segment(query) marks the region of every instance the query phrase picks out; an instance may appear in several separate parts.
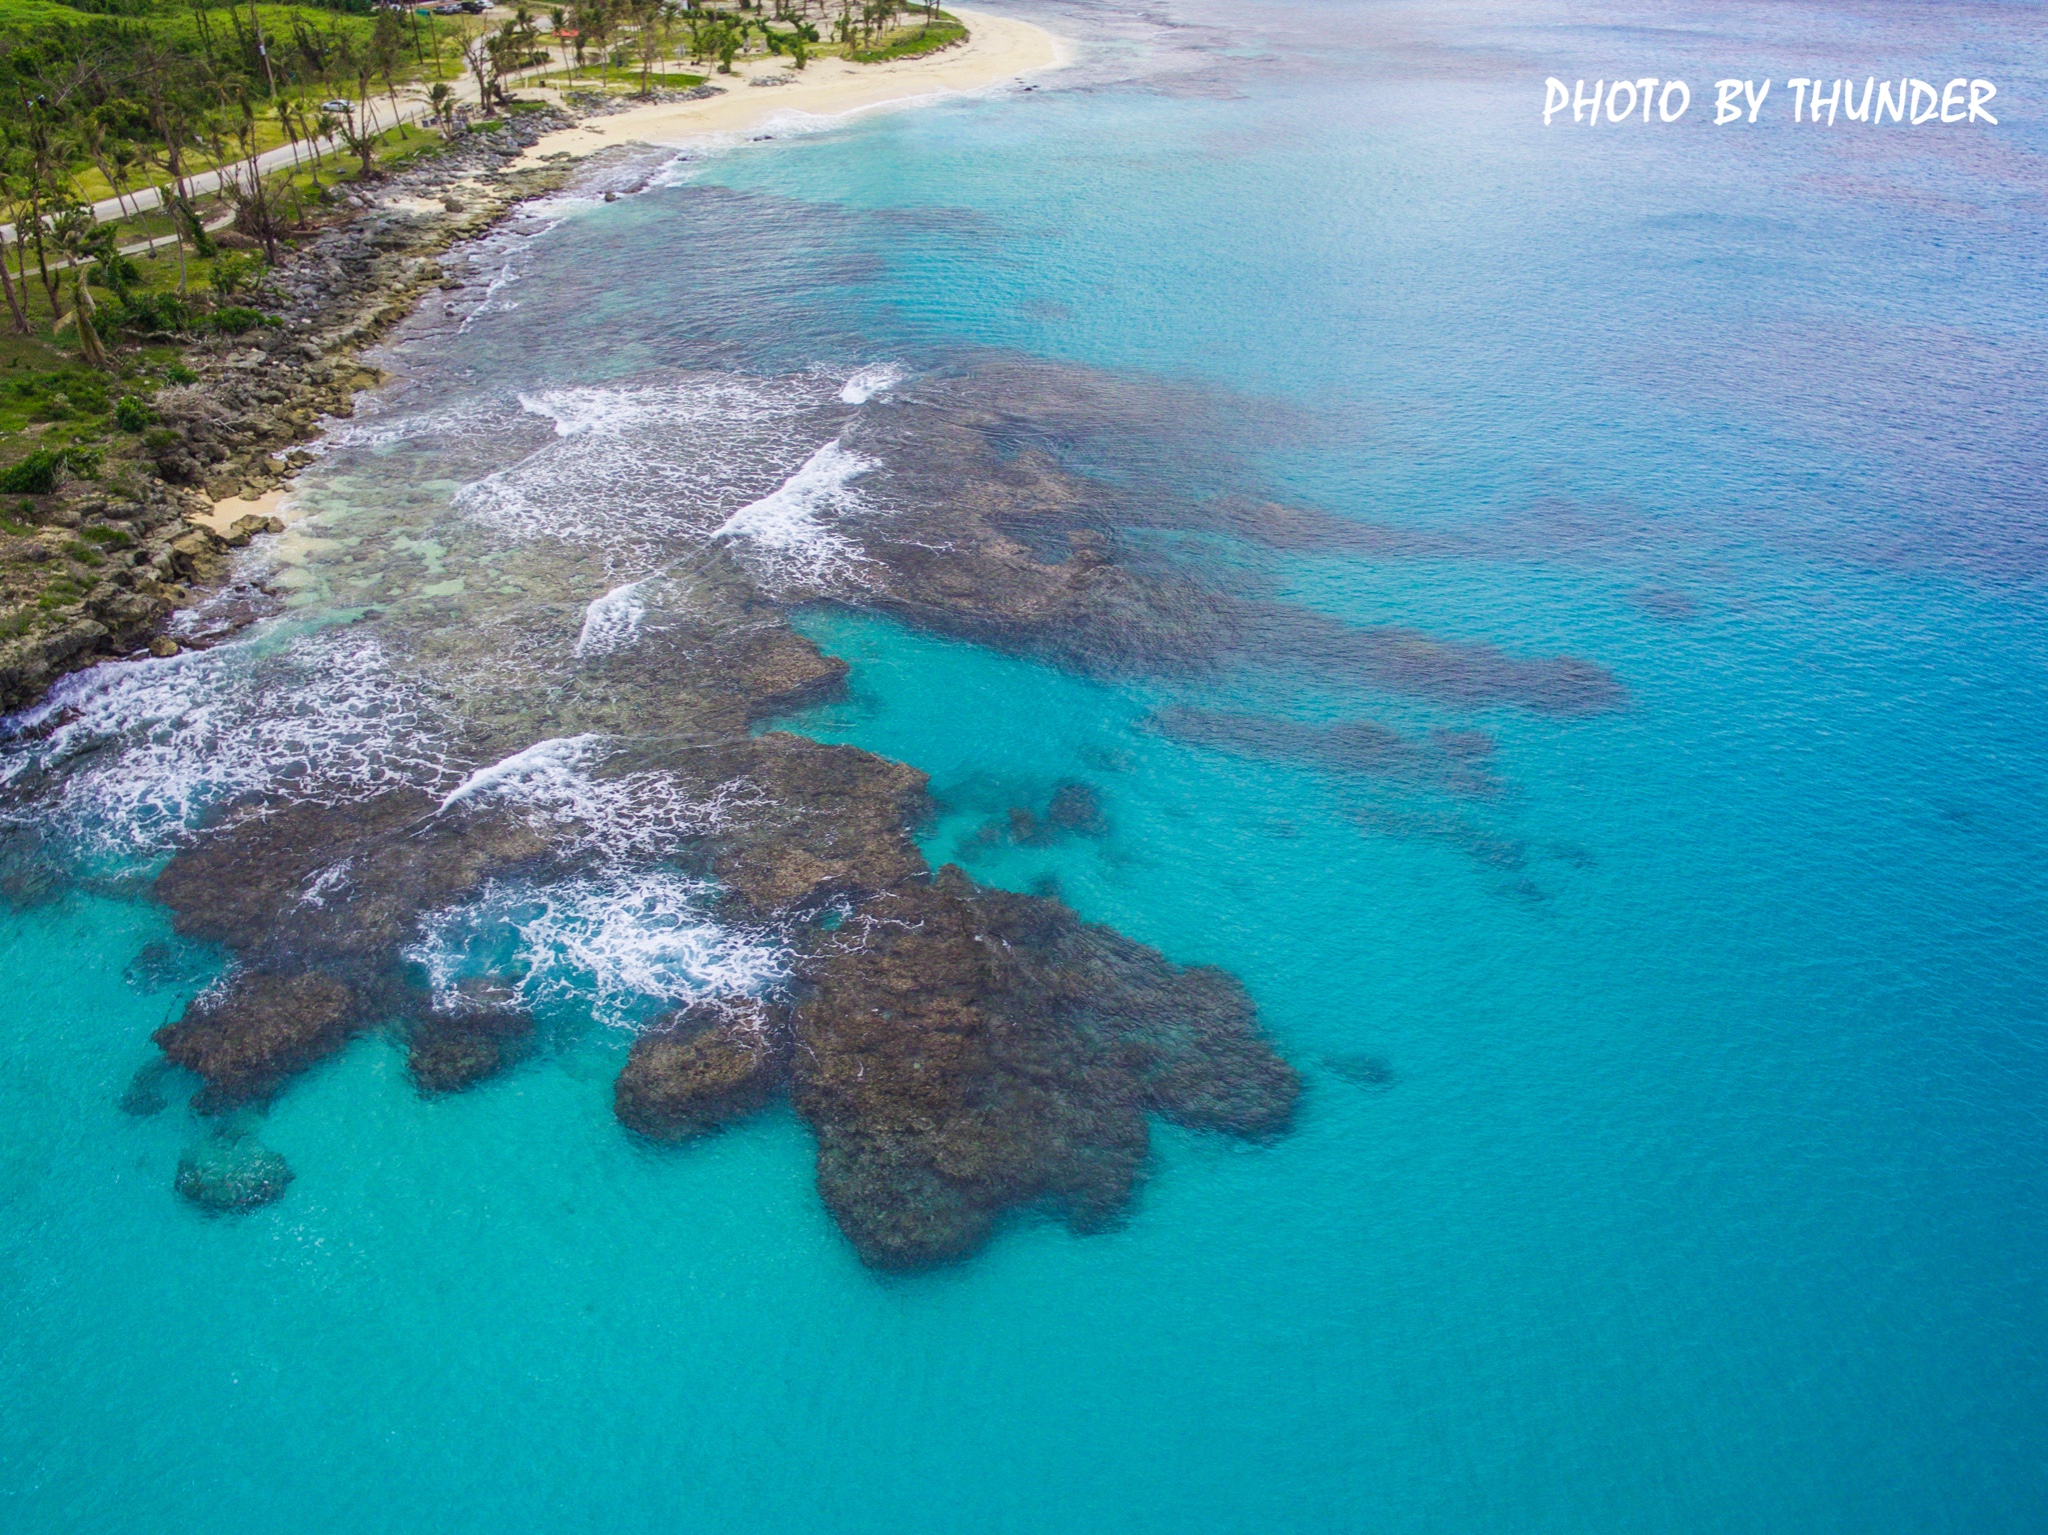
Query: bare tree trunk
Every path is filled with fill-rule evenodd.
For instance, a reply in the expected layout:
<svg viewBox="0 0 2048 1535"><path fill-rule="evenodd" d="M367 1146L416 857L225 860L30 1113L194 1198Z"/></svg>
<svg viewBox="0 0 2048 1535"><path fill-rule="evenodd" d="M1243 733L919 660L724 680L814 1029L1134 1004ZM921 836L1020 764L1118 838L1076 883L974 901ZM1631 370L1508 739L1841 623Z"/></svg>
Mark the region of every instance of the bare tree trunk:
<svg viewBox="0 0 2048 1535"><path fill-rule="evenodd" d="M84 268L79 266L73 269L73 321L78 331L81 351L88 364L97 369L106 370L109 360L94 324L94 305L90 295Z"/></svg>

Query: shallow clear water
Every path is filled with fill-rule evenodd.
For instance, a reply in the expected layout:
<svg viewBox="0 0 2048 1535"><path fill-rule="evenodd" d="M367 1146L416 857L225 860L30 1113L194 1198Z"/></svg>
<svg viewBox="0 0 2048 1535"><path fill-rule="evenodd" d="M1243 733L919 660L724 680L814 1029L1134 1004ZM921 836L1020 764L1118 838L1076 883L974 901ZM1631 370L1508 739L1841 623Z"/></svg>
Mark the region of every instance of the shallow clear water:
<svg viewBox="0 0 2048 1535"><path fill-rule="evenodd" d="M619 203L564 203L479 252L479 272L513 271L478 314L424 315L387 359L404 377L307 478L312 535L291 545L293 609L254 640L149 683L172 730L70 763L62 797L37 801L72 878L0 913L1 1200L0 1496L10 1528L59 1530L624 1528L897 1530L2031 1530L2046 1521L2042 1117L2048 1099L2043 438L2043 58L2036 7L1670 7L1619 10L1288 6L1143 20L1053 13L1088 44L1073 79L683 163ZM1123 1228L1088 1238L1022 1219L962 1266L887 1280L861 1269L813 1195L809 1132L784 1108L680 1153L634 1144L610 1113L635 1008L603 989L644 918L569 913L554 929L549 1049L500 1081L423 1102L379 1036L290 1086L260 1125L297 1174L282 1202L235 1220L199 1216L169 1186L192 1116L117 1109L150 1034L218 969L123 879L222 786L300 780L341 798L393 776L446 793L526 740L437 736L449 670L378 653L333 620L382 604L425 654L439 625L467 625L509 656L660 631L673 551L808 474L820 491L752 513L767 580L831 552L805 517L859 519L858 476L814 459L845 422L887 413L846 379L886 363L910 380L1013 356L1095 370L1123 391L1049 441L1064 463L1161 502L1216 492L1318 507L1384 530L1376 551L1283 552L1208 539L1179 556L1349 620L1606 668L1626 702L1592 714L1357 680L1281 660L1217 680L1101 679L837 609L808 612L803 630L854 667L848 696L787 722L924 768L942 804L924 847L1010 889L1056 888L1087 917L1242 978L1309 1088L1293 1135L1256 1148L1157 1127L1152 1176ZM1995 77L2009 108L1997 133L1707 128L1703 79L1865 70ZM1466 778L1433 749L1361 772L1198 745L1157 728L1175 705L1491 739ZM1694 113L1673 129L1541 130L1542 77L1686 75ZM1073 778L1100 793L1109 834L1036 847L981 832ZM650 986L690 991L720 962L775 964L745 947L671 958Z"/></svg>

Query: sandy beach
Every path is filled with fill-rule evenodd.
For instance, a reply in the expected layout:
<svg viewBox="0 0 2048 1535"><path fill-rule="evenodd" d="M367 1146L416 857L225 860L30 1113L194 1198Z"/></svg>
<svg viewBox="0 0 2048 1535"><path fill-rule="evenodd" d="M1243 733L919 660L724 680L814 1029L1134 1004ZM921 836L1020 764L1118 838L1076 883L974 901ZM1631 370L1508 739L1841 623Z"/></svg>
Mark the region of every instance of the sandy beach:
<svg viewBox="0 0 2048 1535"><path fill-rule="evenodd" d="M521 163L534 164L565 152L579 157L616 143L674 144L747 133L788 120L804 124L981 89L1065 63L1070 53L1060 38L1042 28L1021 20L956 7L953 12L970 28L967 42L931 56L861 66L836 58L817 59L797 73L783 57L756 58L736 64L732 76L712 75L713 83L727 87L725 94L700 100L634 108L546 136L528 150ZM762 76L790 76L787 84L757 87L749 82Z"/></svg>

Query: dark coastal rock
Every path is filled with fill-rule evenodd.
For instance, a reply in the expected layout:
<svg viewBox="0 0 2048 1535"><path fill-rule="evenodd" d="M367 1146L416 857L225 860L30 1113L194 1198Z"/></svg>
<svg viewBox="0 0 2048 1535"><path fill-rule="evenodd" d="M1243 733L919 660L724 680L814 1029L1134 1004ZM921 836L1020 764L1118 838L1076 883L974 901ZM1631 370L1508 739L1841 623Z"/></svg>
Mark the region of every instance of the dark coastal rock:
<svg viewBox="0 0 2048 1535"><path fill-rule="evenodd" d="M218 1132L186 1150L180 1157L174 1182L177 1192L211 1214L243 1213L273 1202L282 1197L295 1177L284 1158L240 1132Z"/></svg>
<svg viewBox="0 0 2048 1535"><path fill-rule="evenodd" d="M700 767L723 781L743 779L761 788L766 802L756 815L716 838L715 873L734 893L761 914L797 906L818 905L837 895L864 896L925 872L925 865L911 834L929 810L927 774L853 747L829 745L781 732L771 732L706 756Z"/></svg>
<svg viewBox="0 0 2048 1535"><path fill-rule="evenodd" d="M459 984L452 1004L414 1018L408 1032L408 1072L422 1097L459 1091L495 1075L515 1063L530 1050L537 1030L531 1014L516 1005L508 989L486 981L470 980Z"/></svg>
<svg viewBox="0 0 2048 1535"><path fill-rule="evenodd" d="M162 1027L152 1037L169 1061L189 1069L205 1081L198 1105L207 1110L266 1097L291 1075L340 1048L360 1027L355 997L348 985L318 972L281 975L245 972L193 1001L178 1021Z"/></svg>
<svg viewBox="0 0 2048 1535"><path fill-rule="evenodd" d="M173 539L168 546L177 578L181 581L203 584L217 582L228 570L229 545L210 529L195 526Z"/></svg>
<svg viewBox="0 0 2048 1535"><path fill-rule="evenodd" d="M408 938L419 915L475 889L492 875L545 856L548 839L521 818L478 813L461 805L442 815L433 796L408 788L355 804L300 802L228 822L171 860L155 883L153 895L173 911L180 935L227 944L242 954L304 966L385 957Z"/></svg>
<svg viewBox="0 0 2048 1535"><path fill-rule="evenodd" d="M823 942L810 976L813 990L796 1011L791 1061L795 1102L817 1134L820 1194L864 1261L880 1268L914 1268L963 1256L982 1244L1004 1210L1044 1207L1078 1231L1102 1229L1126 1207L1146 1160L1148 1110L1185 1124L1256 1138L1280 1132L1290 1120L1300 1080L1260 1033L1250 1000L1223 971L1183 968L1105 928L1085 924L1055 901L983 888L952 867L868 902Z"/></svg>
<svg viewBox="0 0 2048 1535"><path fill-rule="evenodd" d="M685 1140L715 1131L766 1106L786 1077L785 1041L765 1005L751 998L698 1002L661 1020L637 1039L615 1086L615 1113L620 1121L634 1131L656 1140Z"/></svg>

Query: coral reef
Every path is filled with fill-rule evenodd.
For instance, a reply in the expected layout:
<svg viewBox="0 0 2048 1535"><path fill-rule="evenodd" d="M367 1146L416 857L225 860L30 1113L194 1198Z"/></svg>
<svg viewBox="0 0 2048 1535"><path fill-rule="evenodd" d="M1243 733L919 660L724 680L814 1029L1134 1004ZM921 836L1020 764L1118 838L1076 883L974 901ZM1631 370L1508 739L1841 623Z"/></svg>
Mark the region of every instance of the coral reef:
<svg viewBox="0 0 2048 1535"><path fill-rule="evenodd" d="M765 802L758 812L717 837L713 869L722 882L759 914L822 905L834 896L885 889L925 870L910 832L930 812L926 774L854 747L827 745L787 733L771 732L705 755L699 770L725 781L742 779L760 788Z"/></svg>
<svg viewBox="0 0 2048 1535"><path fill-rule="evenodd" d="M530 1013L518 1006L510 988L489 979L472 977L458 983L449 1005L424 1012L412 1020L408 1036L408 1071L422 1097L459 1091L500 1072L526 1054L535 1039L536 1025Z"/></svg>
<svg viewBox="0 0 2048 1535"><path fill-rule="evenodd" d="M1491 753L1492 739L1479 732L1437 732L1423 741L1413 740L1373 720L1356 719L1321 725L1245 712L1177 706L1156 711L1146 722L1149 728L1170 738L1254 758L1300 762L1337 774L1369 776L1421 784L1464 795L1481 796L1498 792L1499 782L1471 762Z"/></svg>
<svg viewBox="0 0 2048 1535"><path fill-rule="evenodd" d="M388 676L404 677L405 703L344 716L345 747L306 746L274 777L255 772L179 838L153 889L180 937L226 948L234 968L156 1035L164 1064L138 1074L123 1106L154 1113L172 1065L196 1074L203 1113L263 1100L370 1026L391 1027L421 1095L455 1093L506 1069L534 1047L537 996L510 957L467 949L445 965L422 934L539 889L632 891L651 876L682 892L661 919L761 936L779 980L770 999L716 996L673 1011L637 1038L614 1087L619 1123L654 1141L685 1141L717 1131L786 1092L816 1137L818 1192L862 1260L881 1269L914 1269L972 1253L1012 1211L1044 1211L1079 1232L1103 1229L1127 1211L1147 1167L1150 1117L1257 1141L1287 1129L1301 1088L1237 982L1219 969L1183 966L1066 908L1050 873L1027 895L978 885L955 866L931 872L914 836L933 812L927 777L909 764L762 726L843 691L849 668L791 627L803 603L838 604L1097 674L1247 683L1261 695L1306 674L1318 685L1573 716L1619 705L1621 686L1598 666L1344 621L1286 599L1278 559L1322 552L1441 554L1440 541L1242 493L1231 432L1302 426L1189 388L995 353L974 353L892 386L885 408L799 389L771 453L821 441L851 467L823 499L766 498L788 520L762 541L654 502L616 539L496 524L417 491L393 455L390 505L366 501L346 540L312 542L304 572ZM460 288L430 257L451 237L483 227L525 183L505 174L467 221L380 213L333 231L278 275L303 326L208 362L199 385L158 396L165 437L148 491L90 515L134 526L146 560L125 559L78 616L8 687L22 698L96 647L138 643L188 586L229 577L232 551L271 525L244 517L223 538L179 518L207 490L259 493L303 459L275 459L373 376L346 358L430 282ZM1410 737L1364 718L1321 724L1181 705L1148 722L1159 734L1224 751L1484 796L1491 738L1469 730ZM1111 837L1099 789L1070 777L1025 793L997 784L961 854ZM291 1173L262 1148L226 1136L187 1156L178 1188L208 1208L245 1208L281 1193ZM1440 837L1506 868L1524 852L1457 817L1364 807L1349 813L1368 831ZM213 644L282 600L221 592L165 646ZM177 968L169 951L135 967L138 986ZM99 569L47 530L47 557ZM1339 1078L1375 1086L1372 1066L1332 1060ZM520 975L456 981L448 973L471 963ZM1116 475L1083 469L1114 439ZM480 486L499 470L442 463ZM511 141L462 151L502 164ZM1230 559L1187 557L1227 539ZM668 977L647 996L688 993Z"/></svg>
<svg viewBox="0 0 2048 1535"><path fill-rule="evenodd" d="M1057 902L980 887L951 867L873 899L821 942L810 994L795 1011L792 1064L794 1102L817 1133L819 1192L865 1262L881 1268L913 1268L960 1257L984 1242L1002 1211L1024 1205L1050 1209L1079 1231L1101 1229L1125 1208L1146 1161L1148 1110L1181 1123L1255 1138L1277 1133L1289 1123L1300 1080L1260 1034L1249 999L1223 971L1175 967L1154 951L1080 920Z"/></svg>
<svg viewBox="0 0 2048 1535"><path fill-rule="evenodd" d="M285 1159L239 1131L226 1130L207 1137L181 1154L173 1183L178 1193L211 1214L243 1213L282 1198L294 1176Z"/></svg>
<svg viewBox="0 0 2048 1535"><path fill-rule="evenodd" d="M192 1001L179 1020L156 1031L153 1038L167 1059L204 1079L199 1102L207 1109L266 1098L290 1076L338 1049L359 1027L356 999L349 987L331 976L314 973L283 975L243 972Z"/></svg>
<svg viewBox="0 0 2048 1535"><path fill-rule="evenodd" d="M1402 692L1462 704L1509 703L1555 715L1583 715L1618 707L1626 695L1610 673L1580 658L1523 659L1484 645L1444 642L1399 625L1357 626L1274 596L1246 570L1234 587L1169 556L1151 534L1220 535L1266 547L1331 551L1404 547L1402 536L1325 513L1224 496L1200 500L1153 482L1129 489L1079 476L1062 465L1060 450L1113 431L1151 440L1180 457L1216 457L1193 441L1220 407L1195 392L1150 388L1071 366L989 355L965 372L904 393L895 410L849 428L845 438L883 466L865 485L892 515L861 527L862 589L833 591L837 600L881 610L919 627L1106 674L1203 677L1246 667L1307 668L1337 685Z"/></svg>
<svg viewBox="0 0 2048 1535"><path fill-rule="evenodd" d="M615 1083L615 1114L624 1125L654 1140L681 1141L715 1131L762 1108L783 1084L786 1067L786 1038L766 1005L752 998L698 1002L663 1018L635 1041L626 1066Z"/></svg>

